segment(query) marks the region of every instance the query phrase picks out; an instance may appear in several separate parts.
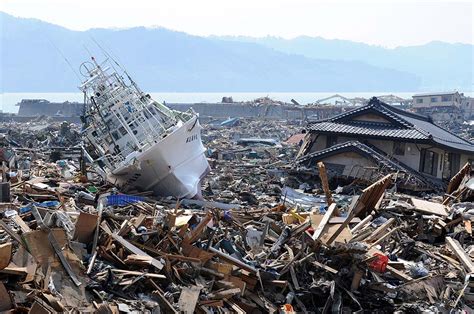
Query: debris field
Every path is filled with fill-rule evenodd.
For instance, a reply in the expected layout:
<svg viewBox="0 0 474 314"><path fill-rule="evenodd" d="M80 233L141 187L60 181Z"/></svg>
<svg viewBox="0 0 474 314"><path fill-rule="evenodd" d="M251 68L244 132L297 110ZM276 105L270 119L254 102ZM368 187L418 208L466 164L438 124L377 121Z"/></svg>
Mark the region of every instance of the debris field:
<svg viewBox="0 0 474 314"><path fill-rule="evenodd" d="M226 124L211 122L203 128L203 136L212 170L202 183L202 199L157 198L145 190L124 194L103 180L90 164L85 163L77 146L80 137L75 125L61 124L35 131L35 122L28 128L9 125L11 131L2 138L2 180L0 194L0 312L13 313L255 313L442 312L471 312L474 300L474 245L471 222L474 217L472 169L468 163L451 179L444 193L408 195L397 192L397 175L392 173L366 185L335 186L327 176L324 164L319 163L319 180L306 182L293 174L295 157L299 149L299 141L285 141L303 127L274 121L241 120Z"/></svg>

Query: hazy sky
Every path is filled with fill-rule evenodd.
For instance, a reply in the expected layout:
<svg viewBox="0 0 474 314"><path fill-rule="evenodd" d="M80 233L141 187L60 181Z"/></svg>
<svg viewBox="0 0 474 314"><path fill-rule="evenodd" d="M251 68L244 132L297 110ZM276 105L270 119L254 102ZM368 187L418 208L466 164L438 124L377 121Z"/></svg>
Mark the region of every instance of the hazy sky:
<svg viewBox="0 0 474 314"><path fill-rule="evenodd" d="M352 1L330 0L237 0L233 1L223 0L124 0L0 0L0 10L16 16L36 18L64 26L71 29L80 30L96 27L160 26L197 35L242 35L259 37L269 35L279 36L287 38L303 35L352 40L389 47L420 44L435 40L450 42L474 43L473 27L474 6L472 0L451 1L401 0Z"/></svg>

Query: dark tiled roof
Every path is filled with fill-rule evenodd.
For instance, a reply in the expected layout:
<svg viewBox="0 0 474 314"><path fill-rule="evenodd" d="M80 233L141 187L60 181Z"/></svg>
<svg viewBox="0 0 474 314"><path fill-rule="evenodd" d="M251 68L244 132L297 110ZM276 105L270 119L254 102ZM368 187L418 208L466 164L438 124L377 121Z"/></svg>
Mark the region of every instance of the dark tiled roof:
<svg viewBox="0 0 474 314"><path fill-rule="evenodd" d="M372 123L360 121L354 122L341 123L337 122L322 122L310 125L310 130L323 132L358 135L374 136L388 138L414 139L419 140L427 140L429 137L415 129L405 129L388 125L385 123Z"/></svg>
<svg viewBox="0 0 474 314"><path fill-rule="evenodd" d="M367 105L355 109L327 119L314 122L308 126L309 130L326 133L373 136L383 138L394 138L407 140L424 141L467 152L474 153L474 144L432 123L428 117L405 111L386 104L374 97ZM387 119L390 123L377 122L355 121L352 118L366 113L377 113Z"/></svg>

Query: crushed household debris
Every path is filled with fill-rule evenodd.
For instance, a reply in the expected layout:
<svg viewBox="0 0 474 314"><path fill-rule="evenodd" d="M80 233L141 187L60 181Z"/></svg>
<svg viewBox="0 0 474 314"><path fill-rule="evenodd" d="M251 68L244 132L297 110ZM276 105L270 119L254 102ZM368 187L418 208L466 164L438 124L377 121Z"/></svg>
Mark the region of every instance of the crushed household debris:
<svg viewBox="0 0 474 314"><path fill-rule="evenodd" d="M474 305L474 244L471 222L474 218L474 177L470 164L466 163L451 179L442 193L417 191L410 195L399 193L405 183L418 184L415 174L406 170L406 177L398 164L388 164L372 184L355 179L343 186L341 180L331 180L331 167L320 160L313 165L318 175L304 173L292 166L301 145L302 126L297 124L239 119L239 123L214 128L205 126L202 135L211 169L203 184L202 192L204 200L154 196L152 191L130 191L125 194L102 178L76 147L60 147L35 141L31 148L18 147L5 140L1 172L0 195L0 310L12 313L52 313L59 312L104 313L277 313L362 312L447 312L453 310L471 312ZM381 157L363 147L358 147L376 159Z"/></svg>

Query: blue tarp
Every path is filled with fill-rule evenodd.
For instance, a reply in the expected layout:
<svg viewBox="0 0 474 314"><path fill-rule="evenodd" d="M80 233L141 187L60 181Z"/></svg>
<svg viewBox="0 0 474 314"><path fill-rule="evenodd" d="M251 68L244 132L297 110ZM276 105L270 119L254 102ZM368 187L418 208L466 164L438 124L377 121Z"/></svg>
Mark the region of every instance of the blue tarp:
<svg viewBox="0 0 474 314"><path fill-rule="evenodd" d="M120 194L116 195L111 195L107 196L107 206L124 206L141 201L144 201L145 199L144 197L140 196L127 195L123 194Z"/></svg>

